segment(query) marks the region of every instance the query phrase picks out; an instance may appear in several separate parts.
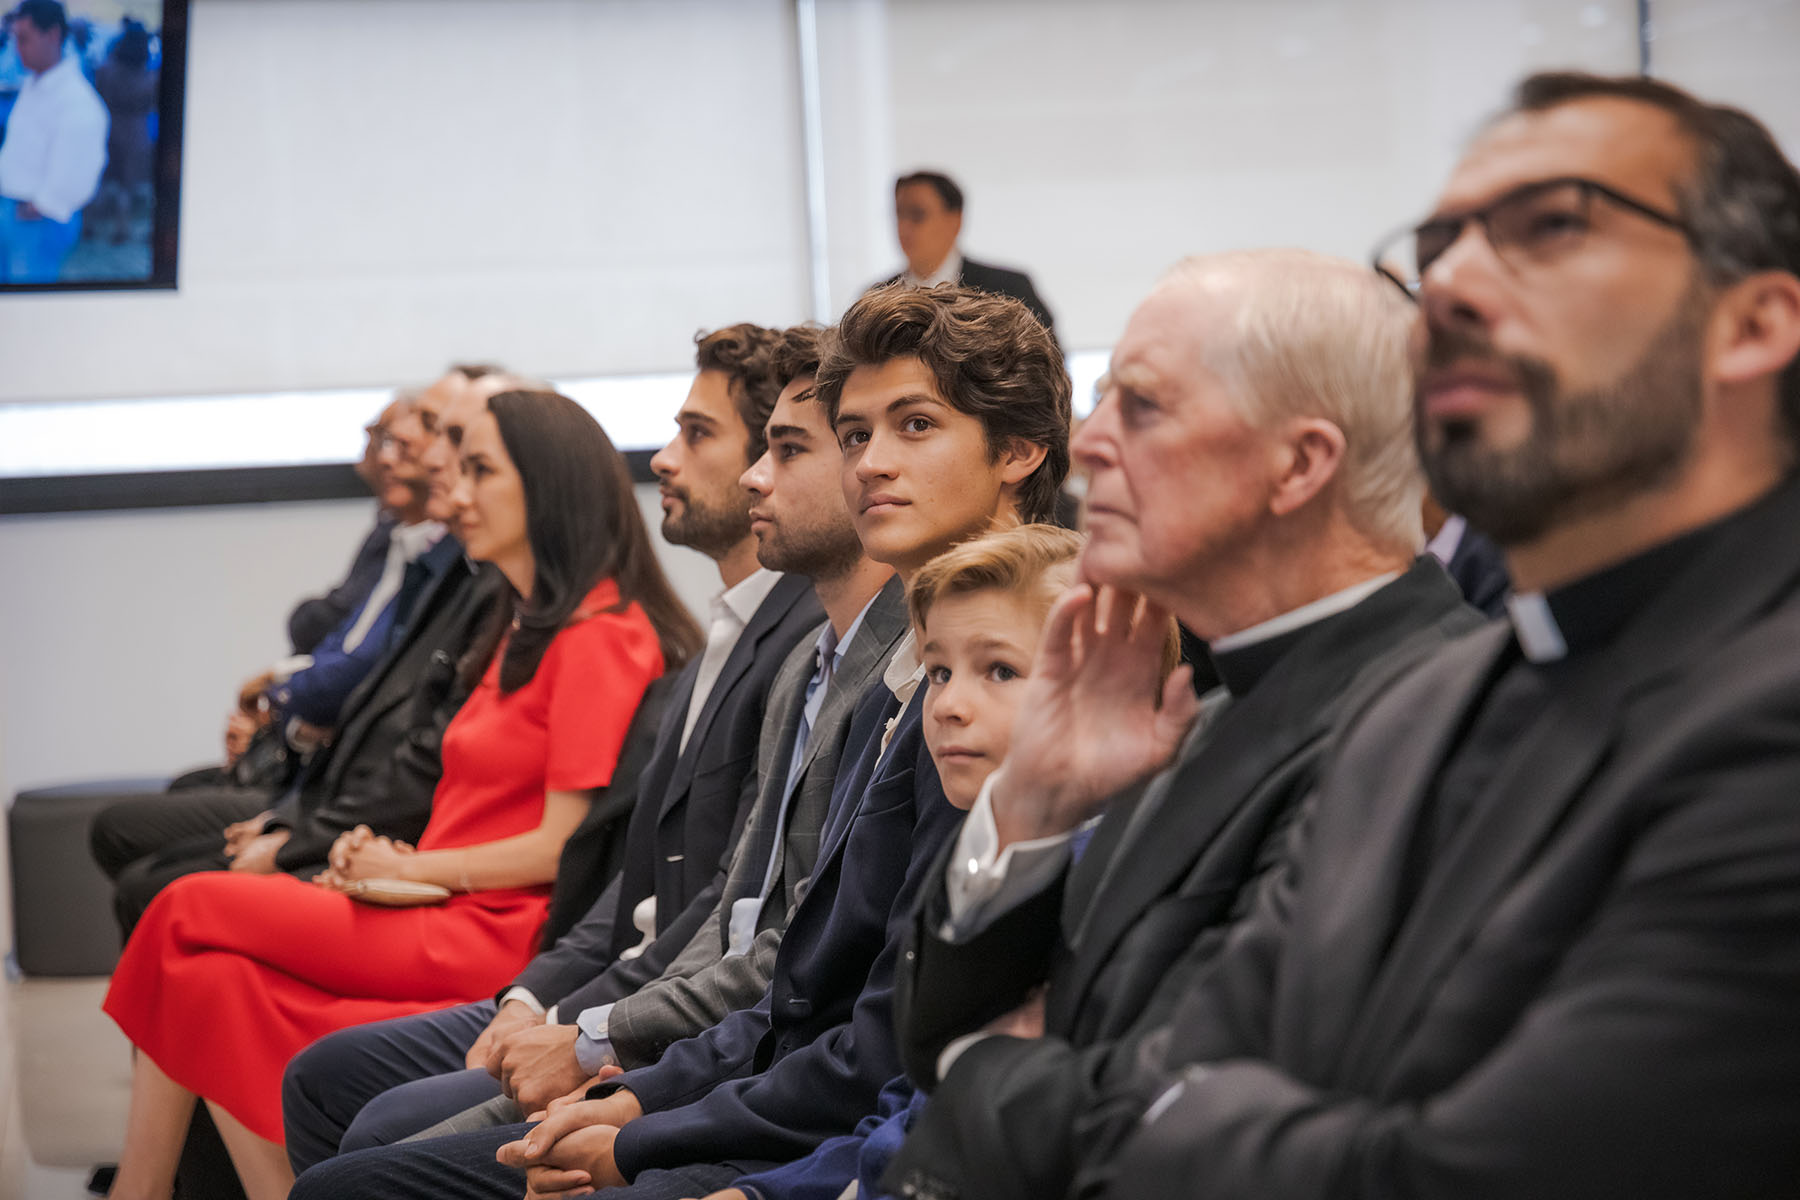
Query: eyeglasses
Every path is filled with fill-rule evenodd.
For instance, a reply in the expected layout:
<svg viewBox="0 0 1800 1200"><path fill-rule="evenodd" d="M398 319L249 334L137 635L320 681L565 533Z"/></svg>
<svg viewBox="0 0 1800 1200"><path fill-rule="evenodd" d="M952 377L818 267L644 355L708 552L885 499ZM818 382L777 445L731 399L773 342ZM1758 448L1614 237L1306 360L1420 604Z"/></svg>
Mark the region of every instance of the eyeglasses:
<svg viewBox="0 0 1800 1200"><path fill-rule="evenodd" d="M1594 201L1600 199L1657 224L1680 232L1691 247L1697 235L1684 220L1596 181L1579 177L1562 177L1529 183L1511 190L1485 206L1463 214L1438 217L1394 232L1379 243L1372 257L1373 268L1416 301L1423 276L1433 263L1460 239L1468 222L1477 223L1496 255L1515 271L1547 263L1577 248L1592 230Z"/></svg>

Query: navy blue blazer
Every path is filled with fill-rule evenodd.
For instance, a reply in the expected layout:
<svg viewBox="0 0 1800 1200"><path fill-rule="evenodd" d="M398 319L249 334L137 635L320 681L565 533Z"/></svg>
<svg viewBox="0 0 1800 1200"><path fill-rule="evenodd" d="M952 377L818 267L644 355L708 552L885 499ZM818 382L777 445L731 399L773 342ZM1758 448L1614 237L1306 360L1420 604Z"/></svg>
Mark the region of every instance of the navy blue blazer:
<svg viewBox="0 0 1800 1200"><path fill-rule="evenodd" d="M862 747L834 792L818 865L782 940L770 989L756 1007L733 1013L706 1034L674 1044L656 1065L619 1076L591 1093L602 1096L622 1086L635 1092L647 1114L619 1131L615 1159L627 1178L647 1168L678 1166L700 1158L749 1166L799 1159L826 1139L850 1132L861 1116L875 1109L883 1085L900 1072L893 1013L895 967L916 895L963 816L948 802L922 737L922 687L899 715L888 751L880 752L882 731L901 706L884 685L876 684L853 717L846 749Z"/></svg>

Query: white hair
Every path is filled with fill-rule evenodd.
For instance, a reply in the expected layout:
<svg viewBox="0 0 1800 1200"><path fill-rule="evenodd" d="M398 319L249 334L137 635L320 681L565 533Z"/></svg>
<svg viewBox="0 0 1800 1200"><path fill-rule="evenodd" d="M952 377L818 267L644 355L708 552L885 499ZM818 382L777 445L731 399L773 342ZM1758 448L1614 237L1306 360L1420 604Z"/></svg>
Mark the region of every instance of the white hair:
<svg viewBox="0 0 1800 1200"><path fill-rule="evenodd" d="M1423 543L1421 506L1425 487L1412 434L1412 380L1407 344L1416 311L1392 286L1369 269L1346 260L1298 249L1263 249L1191 257L1178 263L1165 278L1219 288L1228 294L1234 335L1228 344L1204 347L1208 363L1224 380L1247 420L1261 427L1296 417L1318 417L1337 425L1347 443L1337 477L1347 519L1374 542L1416 554Z"/></svg>

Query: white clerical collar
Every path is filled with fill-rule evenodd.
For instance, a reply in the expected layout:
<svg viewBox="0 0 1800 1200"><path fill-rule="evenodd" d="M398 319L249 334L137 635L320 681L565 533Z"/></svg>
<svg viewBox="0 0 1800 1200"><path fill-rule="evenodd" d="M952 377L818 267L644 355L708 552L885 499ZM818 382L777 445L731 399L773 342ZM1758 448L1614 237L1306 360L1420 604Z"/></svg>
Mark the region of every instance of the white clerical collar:
<svg viewBox="0 0 1800 1200"><path fill-rule="evenodd" d="M1379 575L1275 617L1244 629L1213 640L1208 644L1211 650L1224 653L1269 640L1351 608L1399 576L1399 571Z"/></svg>
<svg viewBox="0 0 1800 1200"><path fill-rule="evenodd" d="M1508 594L1505 603L1515 634L1526 659L1534 663L1557 662L1567 656L1568 650L1566 640L1549 604L1542 591Z"/></svg>

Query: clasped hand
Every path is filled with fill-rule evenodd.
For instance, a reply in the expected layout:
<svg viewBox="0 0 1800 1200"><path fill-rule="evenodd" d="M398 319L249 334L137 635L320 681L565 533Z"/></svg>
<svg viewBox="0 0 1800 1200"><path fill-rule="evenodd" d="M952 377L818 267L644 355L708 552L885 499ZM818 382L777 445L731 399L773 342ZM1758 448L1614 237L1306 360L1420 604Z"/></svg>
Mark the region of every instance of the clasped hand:
<svg viewBox="0 0 1800 1200"><path fill-rule="evenodd" d="M1049 614L1030 677L1025 680L1009 752L992 785L991 802L1002 845L1066 832L1096 814L1112 796L1163 767L1170 759L1199 711L1189 668L1181 666L1159 684L1172 623L1169 612L1137 594L1081 582L1060 597Z"/></svg>
<svg viewBox="0 0 1800 1200"><path fill-rule="evenodd" d="M367 825L360 825L338 836L328 855L329 870L314 877L313 883L340 891L344 885L354 880L376 878L405 878L406 859L417 852L411 844L375 834Z"/></svg>
<svg viewBox="0 0 1800 1200"><path fill-rule="evenodd" d="M629 1090L621 1090L602 1100L558 1101L525 1138L502 1146L497 1153L497 1162L526 1171L527 1200L535 1200L582 1195L599 1188L620 1187L626 1183L614 1160L614 1146L619 1129L642 1114L636 1098Z"/></svg>

